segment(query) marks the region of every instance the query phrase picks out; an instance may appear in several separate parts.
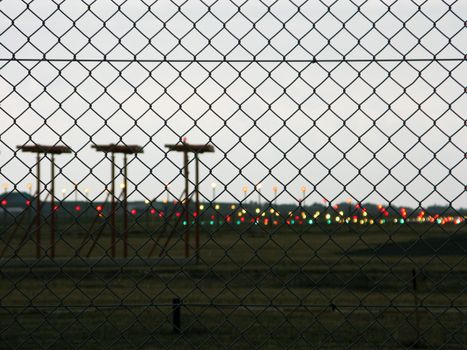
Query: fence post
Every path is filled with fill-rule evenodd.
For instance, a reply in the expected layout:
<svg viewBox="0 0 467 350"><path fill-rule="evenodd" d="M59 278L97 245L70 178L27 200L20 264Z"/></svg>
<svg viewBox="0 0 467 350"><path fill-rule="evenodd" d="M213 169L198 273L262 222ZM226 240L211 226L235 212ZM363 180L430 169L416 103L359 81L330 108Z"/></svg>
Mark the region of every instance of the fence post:
<svg viewBox="0 0 467 350"><path fill-rule="evenodd" d="M414 343L419 343L420 341L420 320L418 308L419 300L418 301L417 288L416 270L414 267L412 270L412 283L414 299L415 317L416 338Z"/></svg>
<svg viewBox="0 0 467 350"><path fill-rule="evenodd" d="M172 301L172 306L173 326L173 332L178 335L181 331L181 302L180 298L174 298Z"/></svg>

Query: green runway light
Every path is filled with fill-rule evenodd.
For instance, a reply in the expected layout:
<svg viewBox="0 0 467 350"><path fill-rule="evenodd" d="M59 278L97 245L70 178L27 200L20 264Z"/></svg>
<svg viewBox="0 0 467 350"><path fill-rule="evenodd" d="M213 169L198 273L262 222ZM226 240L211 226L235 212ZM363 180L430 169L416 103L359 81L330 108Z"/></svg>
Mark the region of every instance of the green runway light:
<svg viewBox="0 0 467 350"><path fill-rule="evenodd" d="M313 220L311 219L309 219L308 222L308 224L311 224L309 225L313 224Z"/></svg>

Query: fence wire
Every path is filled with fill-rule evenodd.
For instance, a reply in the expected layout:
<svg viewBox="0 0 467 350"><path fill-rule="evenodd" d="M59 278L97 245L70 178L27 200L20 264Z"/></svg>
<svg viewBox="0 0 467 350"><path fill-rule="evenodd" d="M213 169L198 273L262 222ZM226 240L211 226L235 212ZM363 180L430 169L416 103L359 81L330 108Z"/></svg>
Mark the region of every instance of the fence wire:
<svg viewBox="0 0 467 350"><path fill-rule="evenodd" d="M466 286L467 229L466 96L466 1L288 1L56 0L4 0L0 2L0 200L0 349L219 349L424 348L463 349L467 343Z"/></svg>

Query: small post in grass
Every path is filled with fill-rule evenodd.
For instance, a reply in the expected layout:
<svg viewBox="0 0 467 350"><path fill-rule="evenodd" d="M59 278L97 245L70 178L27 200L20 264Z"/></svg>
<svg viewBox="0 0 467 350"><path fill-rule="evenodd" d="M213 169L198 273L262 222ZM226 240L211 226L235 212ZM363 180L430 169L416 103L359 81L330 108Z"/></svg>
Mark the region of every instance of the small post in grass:
<svg viewBox="0 0 467 350"><path fill-rule="evenodd" d="M412 282L414 299L415 317L416 338L414 343L417 344L421 343L420 334L420 318L418 309L419 303L417 292L417 281L416 270L414 267L412 270Z"/></svg>
<svg viewBox="0 0 467 350"><path fill-rule="evenodd" d="M181 302L180 298L174 298L172 301L172 306L173 326L173 332L178 335L181 331Z"/></svg>

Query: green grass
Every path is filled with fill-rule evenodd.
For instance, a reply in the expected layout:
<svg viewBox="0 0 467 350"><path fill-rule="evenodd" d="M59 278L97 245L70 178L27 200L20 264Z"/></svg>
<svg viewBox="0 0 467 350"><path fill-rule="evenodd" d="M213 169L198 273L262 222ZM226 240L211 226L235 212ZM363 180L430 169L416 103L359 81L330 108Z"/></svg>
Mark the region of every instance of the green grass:
<svg viewBox="0 0 467 350"><path fill-rule="evenodd" d="M218 229L203 227L200 264L179 266L121 267L98 269L65 269L51 268L14 269L2 268L0 286L0 349L107 349L166 349L246 349L311 349L316 348L337 349L412 348L419 332L421 341L417 345L432 348L460 349L467 341L466 294L467 267L463 250L465 243L458 227L392 225L349 229L344 226L314 226L267 230L254 226L249 229L225 227ZM130 234L130 255L147 256L153 237L141 227L134 227ZM75 227L62 235L57 247L57 256L70 256L83 237ZM171 302L174 297L182 298L182 332L174 335L171 324ZM182 232L177 232L167 249L167 256L183 257ZM101 256L108 252L109 233L105 231L99 247L93 252L93 256ZM417 270L417 308L412 286L412 271ZM32 256L35 245L30 241L21 251L24 256ZM430 251L447 243L460 248L452 251ZM416 311L420 322L418 332L416 328ZM116 250L121 254L122 246L120 241Z"/></svg>

